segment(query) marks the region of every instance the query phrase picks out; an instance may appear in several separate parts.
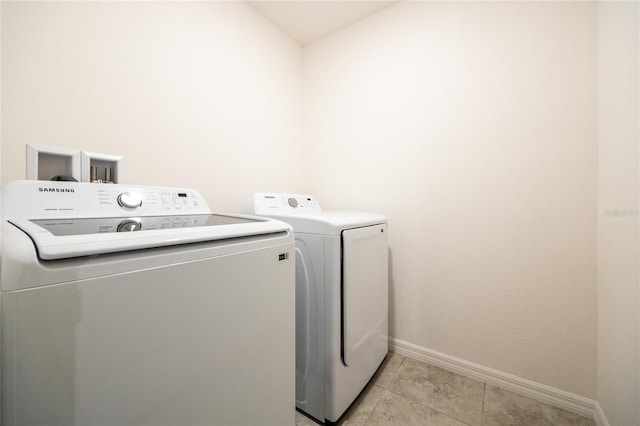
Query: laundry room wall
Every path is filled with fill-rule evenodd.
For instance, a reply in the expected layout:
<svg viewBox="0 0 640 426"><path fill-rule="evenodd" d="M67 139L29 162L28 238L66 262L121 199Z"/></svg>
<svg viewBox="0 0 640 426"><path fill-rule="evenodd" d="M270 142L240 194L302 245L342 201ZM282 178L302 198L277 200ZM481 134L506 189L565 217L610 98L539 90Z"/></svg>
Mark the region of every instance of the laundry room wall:
<svg viewBox="0 0 640 426"><path fill-rule="evenodd" d="M0 2L0 187L2 183L1 179L2 173L2 133L1 129L3 128L2 123L2 113L1 115L2 107L2 83L1 85L2 79L2 57L1 53L2 49L2 33L1 29L2 17L2 6ZM2 200L0 196L0 212L2 207Z"/></svg>
<svg viewBox="0 0 640 426"><path fill-rule="evenodd" d="M125 183L195 187L201 191L215 210L237 212L246 198L256 190L302 190L300 130L301 120L301 47L243 2L2 2L2 182L25 178L25 144L48 145L125 156Z"/></svg>
<svg viewBox="0 0 640 426"><path fill-rule="evenodd" d="M598 82L599 178L598 219L598 401L610 425L640 425L640 303L639 212L640 100L640 2L598 2Z"/></svg>
<svg viewBox="0 0 640 426"><path fill-rule="evenodd" d="M326 208L369 210L388 215L391 260L390 331L393 338L590 398L596 397L596 344L597 77L596 4L584 2L401 2L305 48L305 153L310 188Z"/></svg>

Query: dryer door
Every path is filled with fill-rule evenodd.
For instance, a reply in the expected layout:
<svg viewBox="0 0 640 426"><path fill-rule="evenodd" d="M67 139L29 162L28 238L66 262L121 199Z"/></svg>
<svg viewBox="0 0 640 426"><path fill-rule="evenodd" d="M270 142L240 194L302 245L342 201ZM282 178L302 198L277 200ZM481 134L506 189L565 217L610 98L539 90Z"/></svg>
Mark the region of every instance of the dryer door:
<svg viewBox="0 0 640 426"><path fill-rule="evenodd" d="M342 231L343 270L342 275L342 310L343 314L342 333L342 352L343 362L348 366L357 363L360 358L380 355L382 360L388 349L388 244L386 224L370 226Z"/></svg>

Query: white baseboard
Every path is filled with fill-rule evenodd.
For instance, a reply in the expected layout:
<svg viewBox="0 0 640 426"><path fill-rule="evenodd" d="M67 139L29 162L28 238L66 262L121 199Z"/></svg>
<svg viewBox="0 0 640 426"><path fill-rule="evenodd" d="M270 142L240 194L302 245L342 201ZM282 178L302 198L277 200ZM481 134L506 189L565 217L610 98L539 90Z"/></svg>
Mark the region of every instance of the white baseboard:
<svg viewBox="0 0 640 426"><path fill-rule="evenodd" d="M444 369L467 377L495 385L518 394L594 419L599 426L609 426L603 413L596 401L568 392L561 390L484 366L429 349L404 341L389 337L390 350L399 354L440 367Z"/></svg>
<svg viewBox="0 0 640 426"><path fill-rule="evenodd" d="M606 418L604 413L599 403L597 402L596 401L595 408L595 417L594 417L596 424L596 426L610 426L610 424Z"/></svg>

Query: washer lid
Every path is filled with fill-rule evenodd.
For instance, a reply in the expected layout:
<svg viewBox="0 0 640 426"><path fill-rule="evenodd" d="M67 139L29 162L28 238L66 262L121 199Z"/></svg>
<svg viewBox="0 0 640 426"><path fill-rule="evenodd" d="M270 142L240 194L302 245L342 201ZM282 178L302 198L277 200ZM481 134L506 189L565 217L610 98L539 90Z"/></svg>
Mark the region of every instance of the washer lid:
<svg viewBox="0 0 640 426"><path fill-rule="evenodd" d="M9 182L2 190L2 226L17 227L29 236L36 248L40 259L49 260L193 243L279 233L290 233L290 226L284 223L257 218L251 218L229 215L212 215L206 201L198 191L188 188L138 186L111 184L98 184L75 182L55 182L30 180Z"/></svg>
<svg viewBox="0 0 640 426"><path fill-rule="evenodd" d="M242 238L273 234L287 234L290 230L290 226L283 222L238 216L208 215L185 216L61 219L30 220L21 218L6 221L28 234L35 245L40 259L51 260L169 246L175 246L193 243Z"/></svg>
<svg viewBox="0 0 640 426"><path fill-rule="evenodd" d="M157 216L124 217L88 218L57 218L28 220L32 223L48 231L55 236L83 235L154 230L166 230L170 229L215 226L260 222L265 220L253 218L215 214L200 214L198 215L179 215Z"/></svg>

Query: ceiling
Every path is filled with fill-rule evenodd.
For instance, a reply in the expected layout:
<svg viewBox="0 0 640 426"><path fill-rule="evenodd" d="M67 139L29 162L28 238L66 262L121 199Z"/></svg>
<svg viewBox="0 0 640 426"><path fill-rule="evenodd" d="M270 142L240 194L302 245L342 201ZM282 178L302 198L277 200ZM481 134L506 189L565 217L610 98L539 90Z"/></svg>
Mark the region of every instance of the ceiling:
<svg viewBox="0 0 640 426"><path fill-rule="evenodd" d="M399 1L331 1L301 0L279 1L265 0L263 1L245 1L251 6L293 38L297 42L304 46L345 27L359 20L390 6Z"/></svg>

